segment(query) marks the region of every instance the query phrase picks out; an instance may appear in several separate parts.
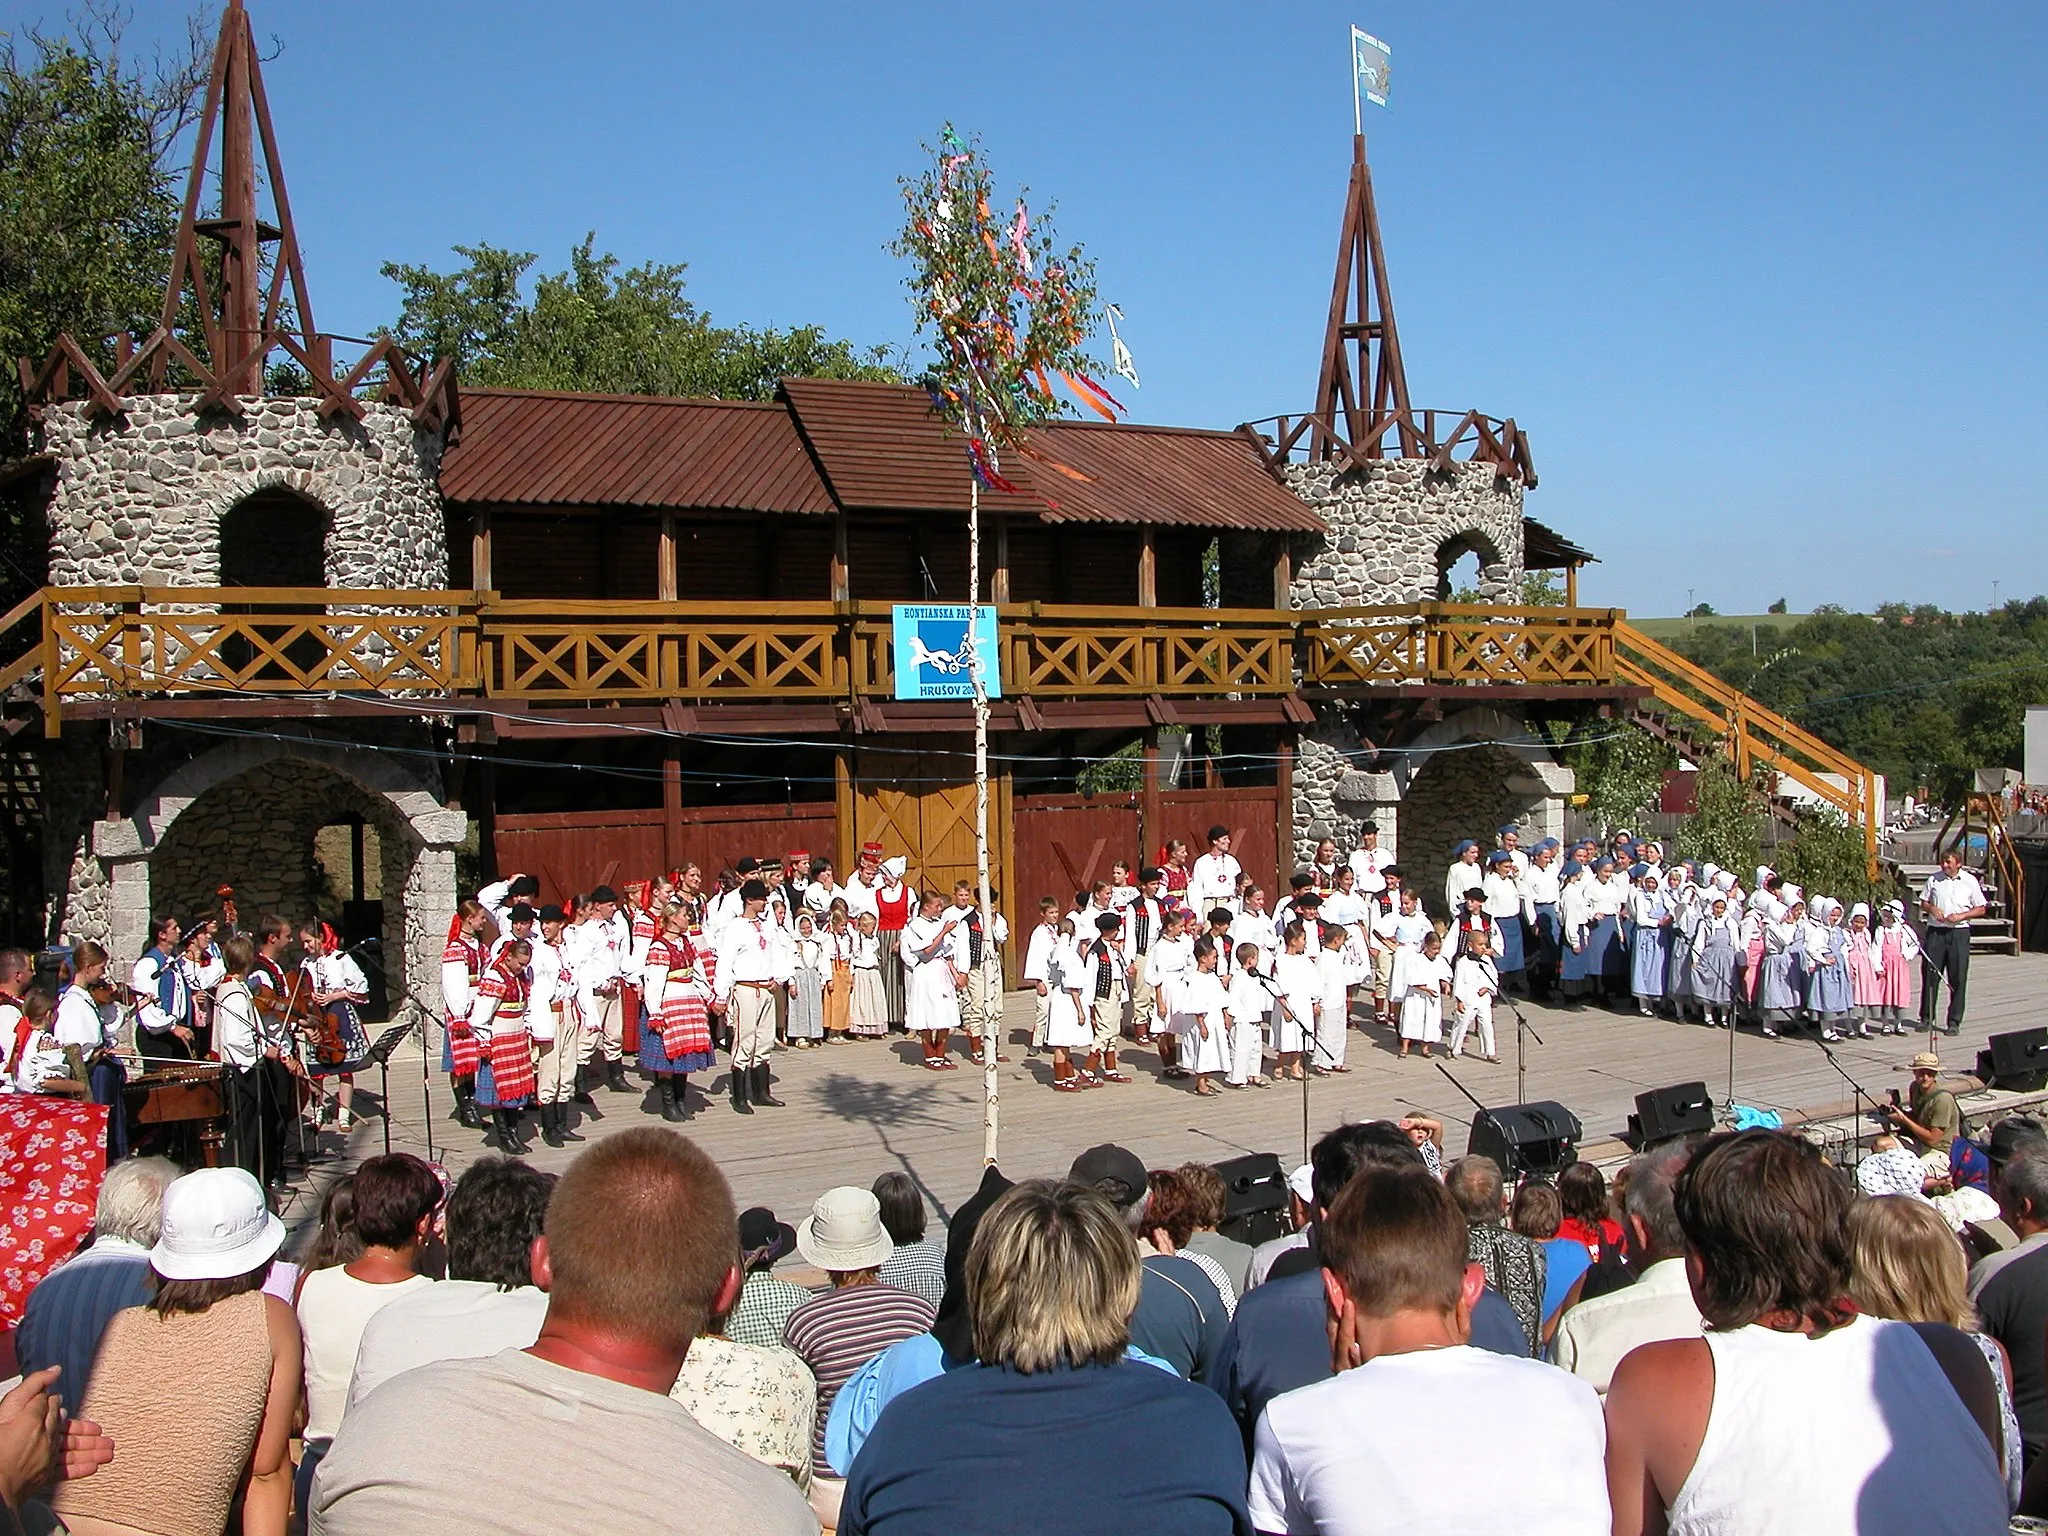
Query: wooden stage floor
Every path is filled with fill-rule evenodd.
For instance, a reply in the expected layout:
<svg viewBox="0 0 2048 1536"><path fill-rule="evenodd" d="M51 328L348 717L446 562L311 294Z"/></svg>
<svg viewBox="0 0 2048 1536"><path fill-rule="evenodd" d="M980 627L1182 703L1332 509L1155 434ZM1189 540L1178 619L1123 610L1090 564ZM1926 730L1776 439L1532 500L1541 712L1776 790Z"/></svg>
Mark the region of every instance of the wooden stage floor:
<svg viewBox="0 0 2048 1536"><path fill-rule="evenodd" d="M775 1054L776 1091L789 1107L739 1117L711 1086L724 1083L724 1068L692 1079L694 1114L681 1128L719 1159L741 1207L764 1203L792 1222L832 1184L867 1184L884 1170L902 1169L917 1181L942 1219L981 1179L982 1107L978 1065L939 1075L920 1068L915 1048L898 1037ZM1001 1168L1011 1177L1064 1174L1075 1154L1096 1142L1120 1141L1153 1167L1271 1150L1291 1167L1301 1154L1303 1115L1300 1087L1246 1088L1199 1100L1187 1082L1161 1082L1151 1049L1124 1054L1138 1081L1072 1096L1050 1091L1050 1058L1025 1058L1031 1001L1021 992L1008 998L1012 1062L1002 1067ZM1524 1005L1527 1021L1544 1043L1527 1040L1527 1098L1559 1100L1581 1117L1589 1147L1623 1131L1636 1094L1658 1086L1704 1078L1718 1106L1729 1081L1727 1032L1589 1009L1577 1013ZM1311 1080L1308 1119L1314 1134L1341 1122L1423 1111L1444 1121L1448 1150L1462 1152L1473 1109L1429 1062L1397 1060L1384 1031L1349 1035L1350 1074ZM1838 1111L1852 1095L1810 1037L1770 1040L1742 1031L1735 1046L1735 1101L1805 1115ZM2048 1021L2048 954L1975 958L1964 1034L1937 1042L1949 1072L1968 1070L1989 1035ZM1926 1036L1843 1041L1836 1055L1872 1094L1907 1085L1902 1069ZM286 1217L294 1226L309 1218L327 1179L382 1149L383 1126L372 1117L299 1183ZM395 1057L391 1076L393 1148L427 1153L417 1048ZM1503 1018L1498 1067L1468 1058L1448 1065L1484 1104L1517 1103L1512 1018ZM447 1081L436 1072L431 1081L434 1155L457 1171L484 1150L480 1136L449 1119ZM623 1095L597 1090L599 1118L579 1127L592 1140L636 1124L658 1124L651 1092ZM576 1151L543 1146L527 1120L535 1165L559 1171ZM374 1072L358 1085L376 1089Z"/></svg>

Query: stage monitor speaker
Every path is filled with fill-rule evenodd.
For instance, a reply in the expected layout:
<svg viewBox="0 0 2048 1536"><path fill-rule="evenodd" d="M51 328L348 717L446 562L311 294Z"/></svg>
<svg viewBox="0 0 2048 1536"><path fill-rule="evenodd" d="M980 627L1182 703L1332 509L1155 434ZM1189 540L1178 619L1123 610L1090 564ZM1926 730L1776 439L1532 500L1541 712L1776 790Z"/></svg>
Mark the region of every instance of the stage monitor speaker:
<svg viewBox="0 0 2048 1536"><path fill-rule="evenodd" d="M1635 1097L1636 1114L1629 1118L1640 1148L1648 1148L1676 1138L1713 1131L1715 1107L1704 1082L1695 1081L1656 1089Z"/></svg>
<svg viewBox="0 0 2048 1536"><path fill-rule="evenodd" d="M2035 1027L1991 1036L1988 1041L1993 1085L2013 1091L2036 1091L2048 1085L2048 1027Z"/></svg>
<svg viewBox="0 0 2048 1536"><path fill-rule="evenodd" d="M1551 1100L1491 1109L1473 1118L1466 1153L1488 1156L1498 1163L1509 1182L1528 1174L1552 1177L1577 1160L1577 1144L1583 1133L1581 1122L1567 1108Z"/></svg>
<svg viewBox="0 0 2048 1536"><path fill-rule="evenodd" d="M1287 1234L1291 1230L1288 1214L1288 1193L1282 1161L1276 1154L1255 1153L1213 1165L1226 1186L1226 1215L1218 1229L1221 1235L1252 1246Z"/></svg>

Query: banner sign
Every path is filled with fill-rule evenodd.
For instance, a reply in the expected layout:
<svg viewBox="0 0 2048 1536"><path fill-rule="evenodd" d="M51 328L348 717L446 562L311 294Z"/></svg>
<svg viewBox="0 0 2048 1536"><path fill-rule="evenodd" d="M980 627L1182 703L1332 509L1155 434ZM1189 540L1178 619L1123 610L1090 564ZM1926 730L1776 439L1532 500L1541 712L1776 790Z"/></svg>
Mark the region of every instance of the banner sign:
<svg viewBox="0 0 2048 1536"><path fill-rule="evenodd" d="M1391 50L1388 44L1362 31L1354 25L1351 29L1352 50L1356 94L1382 108L1387 108L1390 83Z"/></svg>
<svg viewBox="0 0 2048 1536"><path fill-rule="evenodd" d="M973 625L970 633L970 607L964 604L892 604L893 649L896 699L909 701L973 698L972 668L981 666L987 698L1002 697L996 608L984 605L972 609Z"/></svg>

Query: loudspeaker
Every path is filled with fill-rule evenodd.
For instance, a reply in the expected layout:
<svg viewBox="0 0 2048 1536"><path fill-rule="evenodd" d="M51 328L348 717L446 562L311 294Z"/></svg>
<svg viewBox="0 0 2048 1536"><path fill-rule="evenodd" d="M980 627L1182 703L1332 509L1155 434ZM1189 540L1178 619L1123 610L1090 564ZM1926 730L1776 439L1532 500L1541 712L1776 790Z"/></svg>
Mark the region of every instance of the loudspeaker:
<svg viewBox="0 0 2048 1536"><path fill-rule="evenodd" d="M2048 1027L2035 1027L1991 1036L1988 1041L1994 1086L2015 1091L2036 1091L2048 1085Z"/></svg>
<svg viewBox="0 0 2048 1536"><path fill-rule="evenodd" d="M1226 1214L1218 1229L1223 1236L1252 1246L1288 1234L1290 1227L1288 1216L1288 1192L1280 1156L1274 1154L1251 1154L1213 1165L1226 1185Z"/></svg>
<svg viewBox="0 0 2048 1536"><path fill-rule="evenodd" d="M1639 1149L1652 1147L1668 1140L1711 1131L1714 1126L1714 1105L1704 1083L1696 1081L1659 1088L1635 1097L1636 1114L1630 1117L1630 1127Z"/></svg>
<svg viewBox="0 0 2048 1536"><path fill-rule="evenodd" d="M1492 1109L1473 1118L1466 1154L1488 1156L1498 1163L1509 1182L1527 1174L1553 1176L1577 1160L1577 1144L1583 1133L1581 1122L1567 1108L1551 1100Z"/></svg>

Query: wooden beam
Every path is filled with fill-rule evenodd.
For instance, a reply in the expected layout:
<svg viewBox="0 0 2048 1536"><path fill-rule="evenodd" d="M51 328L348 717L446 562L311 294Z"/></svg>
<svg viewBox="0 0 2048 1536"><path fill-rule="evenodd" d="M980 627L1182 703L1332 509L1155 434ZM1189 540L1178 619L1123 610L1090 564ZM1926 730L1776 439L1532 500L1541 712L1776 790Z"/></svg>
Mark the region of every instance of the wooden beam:
<svg viewBox="0 0 2048 1536"><path fill-rule="evenodd" d="M1158 845L1163 833L1163 827L1159 770L1159 730L1152 726L1144 733L1143 772L1141 786L1140 825L1141 864L1152 863L1151 849Z"/></svg>
<svg viewBox="0 0 2048 1536"><path fill-rule="evenodd" d="M1009 546L1010 526L1008 518L997 518L996 523L993 563L990 571L988 601L999 605L1011 602L1010 583L1010 553Z"/></svg>
<svg viewBox="0 0 2048 1536"><path fill-rule="evenodd" d="M681 740L675 737L665 739L662 772L664 869L675 870L682 861L684 832L681 774Z"/></svg>
<svg viewBox="0 0 2048 1536"><path fill-rule="evenodd" d="M476 760L477 801L473 813L478 824L479 868L481 879L486 884L496 881L499 877L495 844L496 818L495 783L495 762L486 754Z"/></svg>
<svg viewBox="0 0 2048 1536"><path fill-rule="evenodd" d="M843 507L834 516L834 542L829 569L829 597L835 604L851 601L847 518Z"/></svg>
<svg viewBox="0 0 2048 1536"><path fill-rule="evenodd" d="M1283 727L1280 733L1276 753L1276 890L1269 898L1269 905L1279 899L1277 885L1284 884L1294 868L1293 835L1293 791L1295 748L1293 732Z"/></svg>
<svg viewBox="0 0 2048 1536"><path fill-rule="evenodd" d="M1566 588L1566 606L1572 608L1578 607L1577 582L1578 564L1567 564L1565 568Z"/></svg>
<svg viewBox="0 0 2048 1536"><path fill-rule="evenodd" d="M674 514L665 513L660 516L657 558L657 601L676 602L678 597L677 544Z"/></svg>
<svg viewBox="0 0 2048 1536"><path fill-rule="evenodd" d="M835 874L843 878L854 870L857 847L851 749L842 746L834 752L835 811Z"/></svg>
<svg viewBox="0 0 2048 1536"><path fill-rule="evenodd" d="M1157 557L1155 528L1149 523L1143 527L1139 560L1137 601L1139 606L1147 608L1157 607Z"/></svg>
<svg viewBox="0 0 2048 1536"><path fill-rule="evenodd" d="M471 586L476 592L494 591L492 564L492 541L490 512L488 508L480 506L474 512L472 521Z"/></svg>
<svg viewBox="0 0 2048 1536"><path fill-rule="evenodd" d="M1287 536L1283 534L1276 537L1276 547L1273 565L1273 608L1280 610L1291 609L1291 582L1292 572L1291 547Z"/></svg>

